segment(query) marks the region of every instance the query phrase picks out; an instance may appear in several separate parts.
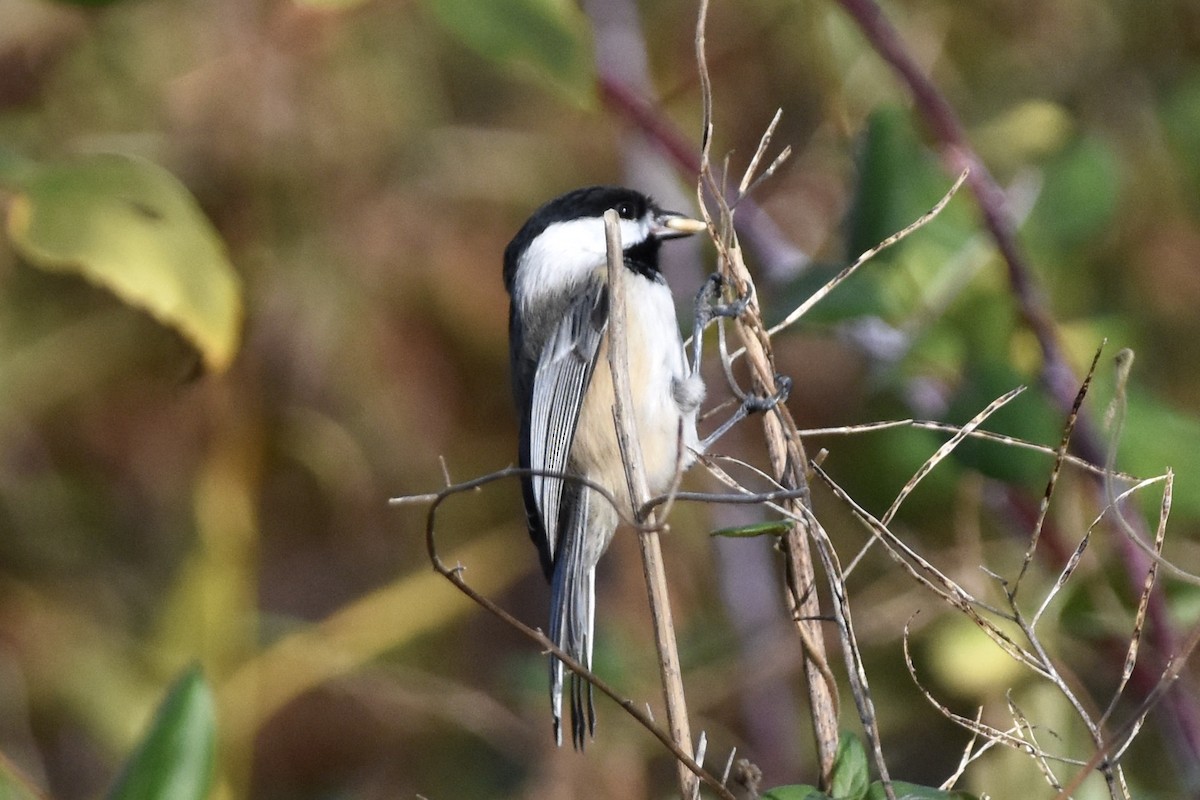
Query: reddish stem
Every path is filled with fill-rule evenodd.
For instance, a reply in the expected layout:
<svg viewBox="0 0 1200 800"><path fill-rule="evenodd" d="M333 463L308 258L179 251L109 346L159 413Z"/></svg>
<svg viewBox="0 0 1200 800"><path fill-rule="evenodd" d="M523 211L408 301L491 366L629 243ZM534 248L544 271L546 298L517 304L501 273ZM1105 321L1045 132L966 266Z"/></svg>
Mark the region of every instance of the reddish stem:
<svg viewBox="0 0 1200 800"><path fill-rule="evenodd" d="M917 109L942 148L952 173L970 167L968 182L986 224L1006 264L1011 288L1024 321L1036 337L1043 357L1039 381L1065 412L1071 408L1080 383L1065 356L1056 325L1017 238L1016 228L1003 192L970 145L962 125L949 103L904 47L901 37L873 0L837 0L842 8L853 18L878 54L899 74L911 92ZM1170 722L1183 740L1178 742L1184 763L1200 764L1200 711L1189 696L1177 689L1167 694L1166 709L1172 718ZM1150 598L1148 636L1161 659L1177 652L1178 643L1161 591L1156 589ZM1072 442L1075 453L1095 464L1105 464L1106 446L1089 415L1081 411ZM1123 534L1117 534L1117 546L1135 597L1139 592L1150 562L1144 553ZM1144 534L1144 522L1137 516L1128 522ZM1098 501L1104 502L1102 486L1097 486Z"/></svg>

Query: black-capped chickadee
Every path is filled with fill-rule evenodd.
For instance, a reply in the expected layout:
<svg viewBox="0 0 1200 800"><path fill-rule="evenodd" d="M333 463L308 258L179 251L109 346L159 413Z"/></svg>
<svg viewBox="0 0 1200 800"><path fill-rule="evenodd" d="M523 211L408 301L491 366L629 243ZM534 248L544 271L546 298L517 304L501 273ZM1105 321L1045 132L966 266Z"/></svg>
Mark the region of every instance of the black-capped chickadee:
<svg viewBox="0 0 1200 800"><path fill-rule="evenodd" d="M522 478L523 498L531 535L552 588L549 639L590 669L594 645L595 569L619 522L619 513L607 499L576 481L557 479L544 473L578 476L606 489L627 514L632 508L613 418L613 388L607 360L608 295L604 214L609 208L618 211L626 277L623 283L627 313L627 342L633 412L650 493L656 496L670 488L681 455L685 469L702 448L695 420L705 389L696 371L689 366L678 328L673 299L657 263L661 242L705 230L704 223L660 208L642 193L621 187L599 186L574 190L545 204L531 216L504 251L504 283L510 295L510 354L514 393L521 420L520 467L540 473ZM570 693L572 736L576 748L594 731L595 719L591 685L572 675ZM562 742L563 663L550 657L550 691L556 742Z"/></svg>

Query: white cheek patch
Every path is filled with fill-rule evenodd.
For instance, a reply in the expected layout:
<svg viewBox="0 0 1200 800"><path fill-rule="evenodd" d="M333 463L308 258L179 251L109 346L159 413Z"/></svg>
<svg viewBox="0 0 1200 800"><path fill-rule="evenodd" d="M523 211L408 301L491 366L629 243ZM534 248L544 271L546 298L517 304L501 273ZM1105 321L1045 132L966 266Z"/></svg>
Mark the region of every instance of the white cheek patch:
<svg viewBox="0 0 1200 800"><path fill-rule="evenodd" d="M561 294L565 287L579 284L595 271L604 268L606 261L605 227L602 218L589 217L569 221L553 223L533 240L521 258L516 278L516 288L524 306L537 302L542 297ZM644 241L651 232L648 220L631 220L621 219L620 223L622 246Z"/></svg>
<svg viewBox="0 0 1200 800"><path fill-rule="evenodd" d="M641 243L649 237L651 229L649 221L644 217L637 220L620 219L621 238L623 248L627 248L632 244Z"/></svg>

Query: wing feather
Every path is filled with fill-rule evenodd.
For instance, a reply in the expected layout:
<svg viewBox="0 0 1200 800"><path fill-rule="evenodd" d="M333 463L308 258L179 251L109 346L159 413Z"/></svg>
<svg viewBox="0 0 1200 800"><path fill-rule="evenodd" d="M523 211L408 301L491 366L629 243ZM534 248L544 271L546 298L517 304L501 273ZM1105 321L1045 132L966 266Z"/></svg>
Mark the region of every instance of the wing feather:
<svg viewBox="0 0 1200 800"><path fill-rule="evenodd" d="M608 318L608 299L605 285L597 280L573 298L565 315L551 333L542 349L534 373L529 401L528 452L528 469L560 473L566 470L583 400L595 366L600 343ZM552 563L558 548L565 492L564 481L551 477L536 475L531 477L526 502L535 501L536 509L527 508L527 512L536 512L540 518L546 564Z"/></svg>

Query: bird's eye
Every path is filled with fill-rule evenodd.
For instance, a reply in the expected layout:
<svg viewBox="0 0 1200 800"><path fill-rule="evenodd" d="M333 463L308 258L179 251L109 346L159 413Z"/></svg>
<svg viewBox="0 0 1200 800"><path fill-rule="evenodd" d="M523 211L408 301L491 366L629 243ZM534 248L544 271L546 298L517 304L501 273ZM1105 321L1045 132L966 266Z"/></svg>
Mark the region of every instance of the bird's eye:
<svg viewBox="0 0 1200 800"><path fill-rule="evenodd" d="M617 205L616 208L618 215L623 218L633 220L636 216L635 209L633 203L626 201Z"/></svg>

